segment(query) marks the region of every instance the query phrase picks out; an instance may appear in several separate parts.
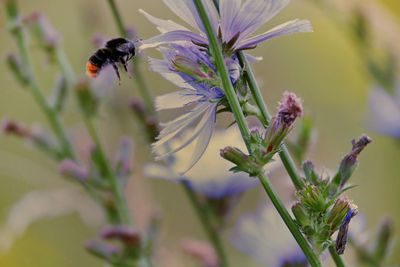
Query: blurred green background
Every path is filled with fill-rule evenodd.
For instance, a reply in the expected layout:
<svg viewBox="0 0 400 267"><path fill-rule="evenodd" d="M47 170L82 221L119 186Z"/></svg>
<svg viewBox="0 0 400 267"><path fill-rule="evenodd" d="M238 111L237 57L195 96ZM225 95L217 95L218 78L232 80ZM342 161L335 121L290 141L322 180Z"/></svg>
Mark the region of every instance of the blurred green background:
<svg viewBox="0 0 400 267"><path fill-rule="evenodd" d="M373 138L374 142L361 157L361 163L351 182L360 185L349 193L367 219L369 226L373 231L382 217L389 215L393 219L400 234L400 168L399 163L400 157L399 142L369 131L367 125L367 98L371 84L354 45L348 35L310 1L294 1L262 30L293 18L306 18L311 20L316 31L312 34L305 34L275 39L257 48L253 53L264 57L263 61L254 66L268 104L274 108L283 91L293 90L304 99L306 110L314 119L318 134L318 139L309 156L322 169L334 169L343 155L349 148L351 139L365 132ZM82 243L96 235L96 230L84 224L77 213L40 221L31 225L23 236L17 238L8 252L0 252L0 267L101 266L100 262L89 255L82 249ZM46 15L61 34L66 52L76 72L83 75L86 61L93 51L92 38L94 34L117 37L116 28L105 1L101 0L68 1L20 0L21 12L40 11ZM47 159L42 153L28 147L15 138L0 136L0 226L4 222L13 204L32 190L48 190L72 186L58 177L56 164ZM145 186L152 196L148 197L163 214L162 244L167 245L172 250L178 250L181 237L190 236L205 237L179 186L162 181L144 180ZM140 168L150 157L133 119L126 106L130 97L137 92L133 88L133 82L124 75L121 86L110 92L101 119L102 132L111 151L121 135L133 135L136 142L135 176L128 187L128 197L133 195L137 184L142 183ZM0 117L12 118L27 123L45 123L45 119L31 98L30 94L20 87L4 64L0 64ZM156 34L156 30L137 10L141 8L156 16L178 20L164 5L161 0L118 0L119 5L126 24L135 28L141 38L146 38ZM50 90L57 72L56 68L47 61L40 49L31 46L36 71L42 88ZM8 52L15 51L15 46L6 29L4 12L0 12L0 56L3 60ZM154 73L144 71L151 87L157 94L174 90L173 86ZM237 213L254 209L256 202L263 198L255 189L245 195ZM65 120L74 130L80 126L80 118L75 104L70 101ZM376 0L384 9L400 21L400 2L396 0ZM261 266L229 247L233 255L234 266ZM130 203L139 212L149 207L149 202L141 200L140 204L134 203L138 197L130 197ZM394 249L391 259L392 264L400 262L400 242Z"/></svg>

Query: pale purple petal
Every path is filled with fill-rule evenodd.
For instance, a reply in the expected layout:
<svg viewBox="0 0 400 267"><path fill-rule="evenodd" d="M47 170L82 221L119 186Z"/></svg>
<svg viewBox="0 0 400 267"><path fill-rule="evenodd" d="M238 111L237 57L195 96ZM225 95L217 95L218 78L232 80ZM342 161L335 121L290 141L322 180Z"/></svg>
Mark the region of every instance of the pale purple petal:
<svg viewBox="0 0 400 267"><path fill-rule="evenodd" d="M378 88L372 91L369 98L370 118L371 123L371 127L378 132L398 138L400 138L400 105L395 102L395 97L389 95L384 89Z"/></svg>
<svg viewBox="0 0 400 267"><path fill-rule="evenodd" d="M146 49L156 47L163 44L169 44L175 42L182 42L182 41L199 43L202 44L207 44L208 42L207 38L201 36L201 35L188 31L179 30L177 31L173 31L164 33L143 41L140 46L139 49L143 50Z"/></svg>
<svg viewBox="0 0 400 267"><path fill-rule="evenodd" d="M139 8L139 12L143 14L151 23L155 24L158 30L162 33L173 31L181 30L186 31L190 31L187 28L171 20L165 20L157 18L149 14L143 10Z"/></svg>
<svg viewBox="0 0 400 267"><path fill-rule="evenodd" d="M312 32L312 28L311 23L307 20L299 20L297 19L280 25L274 28L269 31L264 33L245 40L241 41L235 49L244 49L253 47L257 45L262 42L266 41L270 39L284 35L288 35L303 32Z"/></svg>
<svg viewBox="0 0 400 267"><path fill-rule="evenodd" d="M210 141L212 134L214 130L216 117L216 110L217 104L212 104L209 108L209 112L204 117L206 121L206 124L200 128L201 130L198 137L195 148L190 161L187 167L179 172L182 176L184 174L192 168L199 160L204 153Z"/></svg>
<svg viewBox="0 0 400 267"><path fill-rule="evenodd" d="M188 85L186 81L179 75L175 72L171 71L170 68L169 63L165 60L150 58L148 60L150 68L152 71L160 73L163 77L171 82L180 88L189 88L190 90L190 85Z"/></svg>
<svg viewBox="0 0 400 267"><path fill-rule="evenodd" d="M253 64L258 62L262 60L263 58L264 57L260 57L254 56L248 53L244 53L244 55L246 58L249 64Z"/></svg>
<svg viewBox="0 0 400 267"><path fill-rule="evenodd" d="M193 15L196 11L192 9L192 7L188 1L193 2L190 0L164 0L164 2L170 9L172 11L180 18L190 25L191 26L196 29L199 30L201 29L198 25L197 21Z"/></svg>
<svg viewBox="0 0 400 267"><path fill-rule="evenodd" d="M202 98L202 96L196 95L195 96L191 90L180 90L182 91L178 91L166 94L159 96L156 97L155 102L156 110L159 111L159 110L172 109L181 108Z"/></svg>
<svg viewBox="0 0 400 267"><path fill-rule="evenodd" d="M230 40L234 37L237 32L237 31L238 30L233 27L234 25L235 19L238 15L240 10L241 4L241 0L220 0L219 7L220 7L221 19L221 32L222 30L224 40Z"/></svg>
<svg viewBox="0 0 400 267"><path fill-rule="evenodd" d="M238 22L243 21L240 31L241 33L239 37L238 42L248 37L252 34L260 27L272 18L285 7L286 7L290 0L248 0L243 6L238 18L237 17ZM249 12L258 12L259 15L253 16Z"/></svg>

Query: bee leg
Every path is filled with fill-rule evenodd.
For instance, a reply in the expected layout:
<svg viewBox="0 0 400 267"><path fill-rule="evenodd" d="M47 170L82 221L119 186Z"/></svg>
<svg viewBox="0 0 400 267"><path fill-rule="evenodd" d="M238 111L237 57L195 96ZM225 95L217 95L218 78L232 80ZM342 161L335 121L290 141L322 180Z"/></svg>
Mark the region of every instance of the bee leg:
<svg viewBox="0 0 400 267"><path fill-rule="evenodd" d="M118 78L119 82L119 84L121 80L120 75L118 68L119 67L115 64L112 64L112 66Z"/></svg>
<svg viewBox="0 0 400 267"><path fill-rule="evenodd" d="M124 69L127 73L129 77L130 79L131 77L131 76L128 71L127 64L127 58L121 58L120 61L124 68Z"/></svg>

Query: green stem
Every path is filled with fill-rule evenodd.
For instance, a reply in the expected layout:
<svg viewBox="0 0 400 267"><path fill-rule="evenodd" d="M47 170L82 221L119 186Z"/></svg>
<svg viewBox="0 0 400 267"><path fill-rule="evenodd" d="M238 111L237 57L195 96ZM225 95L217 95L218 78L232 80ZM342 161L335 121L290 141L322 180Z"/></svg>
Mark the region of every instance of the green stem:
<svg viewBox="0 0 400 267"><path fill-rule="evenodd" d="M238 52L238 56L240 63L245 69L244 75L246 79L256 104L260 110L262 115L264 124L268 124L271 118L271 116L268 110L267 106L261 93L261 91L258 85L254 74L247 60L242 52ZM301 178L298 174L295 162L290 155L286 146L282 143L282 149L279 154L284 166L288 173L293 183L297 190L301 189L303 187L303 183Z"/></svg>
<svg viewBox="0 0 400 267"><path fill-rule="evenodd" d="M249 139L250 131L248 127L242 110L236 94L229 77L228 71L224 62L224 59L220 45L213 31L203 4L201 0L193 0L208 37L209 45L219 74L221 78L224 91L237 123L249 152L251 152ZM273 189L269 181L265 175L259 175L258 177L262 183L265 190L276 208L306 256L312 267L320 267L321 265L320 261L313 251L286 209Z"/></svg>
<svg viewBox="0 0 400 267"><path fill-rule="evenodd" d="M330 251L331 256L337 267L344 267L346 266L341 256L340 258L340 255L338 255L334 246L330 246L329 249L329 253Z"/></svg>
<svg viewBox="0 0 400 267"><path fill-rule="evenodd" d="M92 119L84 115L84 121L87 129L89 133L96 148L98 154L99 164L103 167L105 171L115 198L115 205L118 212L119 220L120 224L131 225L131 220L129 210L125 199L121 185L118 181L118 179L110 165L109 160L106 158L104 150L101 144L100 139L94 126Z"/></svg>
<svg viewBox="0 0 400 267"><path fill-rule="evenodd" d="M200 221L203 227L219 258L220 263L219 266L222 267L227 267L229 266L227 258L221 241L218 233L212 225L211 226L209 212L199 201L196 195L190 187L186 182L182 182L182 185L189 200L191 204L195 210Z"/></svg>
<svg viewBox="0 0 400 267"><path fill-rule="evenodd" d="M55 110L53 110L42 93L38 85L34 75L33 70L32 64L29 56L25 38L22 29L17 29L14 33L16 40L17 46L19 50L20 55L26 69L28 77L28 83L31 90L30 90L36 102L41 109L44 113L52 129L61 145L63 158L75 158L74 153L65 131L59 118Z"/></svg>
<svg viewBox="0 0 400 267"><path fill-rule="evenodd" d="M256 177L258 177L271 201L285 223L307 258L311 266L322 266L318 257L317 257L300 231L298 227L291 217L289 213L282 202L278 197L271 183L265 174L261 174Z"/></svg>
<svg viewBox="0 0 400 267"><path fill-rule="evenodd" d="M147 111L152 115L156 114L155 113L155 109L153 101L153 97L145 81L141 72L140 63L140 58L136 57L134 64L135 73L134 76L134 80L142 99L146 106ZM121 16L117 6L114 0L107 0L112 13L112 15L117 26L120 35L124 37L128 37L128 33L125 27Z"/></svg>

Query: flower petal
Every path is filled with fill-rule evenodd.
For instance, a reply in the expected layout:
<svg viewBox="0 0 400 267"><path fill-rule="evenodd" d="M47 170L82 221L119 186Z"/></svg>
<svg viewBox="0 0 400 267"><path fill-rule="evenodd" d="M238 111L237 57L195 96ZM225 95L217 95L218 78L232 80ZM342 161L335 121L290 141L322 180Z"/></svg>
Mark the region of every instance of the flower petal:
<svg viewBox="0 0 400 267"><path fill-rule="evenodd" d="M151 23L155 24L158 30L162 33L179 30L188 31L190 30L187 28L171 20L165 20L157 18L153 16L141 9L139 9L139 12L143 14Z"/></svg>
<svg viewBox="0 0 400 267"><path fill-rule="evenodd" d="M169 44L173 42L180 42L184 41L189 42L193 42L203 44L207 44L208 40L200 35L192 32L190 31L178 30L176 31L166 32L143 41L140 45L139 49L142 50L150 48L156 47L163 44Z"/></svg>
<svg viewBox="0 0 400 267"><path fill-rule="evenodd" d="M172 109L181 108L202 98L202 96L196 95L195 96L191 90L180 90L182 91L178 91L166 94L159 96L157 96L155 102L156 110L159 111L159 110Z"/></svg>
<svg viewBox="0 0 400 267"><path fill-rule="evenodd" d="M220 0L219 6L221 15L221 32L222 30L224 40L230 40L234 37L237 32L233 27L235 20L239 13L241 5L241 0Z"/></svg>
<svg viewBox="0 0 400 267"><path fill-rule="evenodd" d="M280 25L274 28L269 31L264 33L242 41L239 43L237 49L244 49L254 47L260 43L279 36L286 35L303 32L312 32L312 28L311 23L307 20L300 20L296 19Z"/></svg>
<svg viewBox="0 0 400 267"><path fill-rule="evenodd" d="M152 71L157 72L165 78L180 88L189 88L190 90L190 86L181 76L174 72L170 70L169 63L165 60L150 58L148 60L150 68Z"/></svg>

